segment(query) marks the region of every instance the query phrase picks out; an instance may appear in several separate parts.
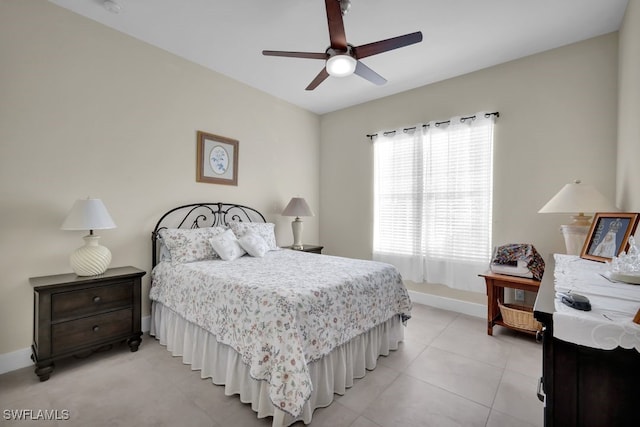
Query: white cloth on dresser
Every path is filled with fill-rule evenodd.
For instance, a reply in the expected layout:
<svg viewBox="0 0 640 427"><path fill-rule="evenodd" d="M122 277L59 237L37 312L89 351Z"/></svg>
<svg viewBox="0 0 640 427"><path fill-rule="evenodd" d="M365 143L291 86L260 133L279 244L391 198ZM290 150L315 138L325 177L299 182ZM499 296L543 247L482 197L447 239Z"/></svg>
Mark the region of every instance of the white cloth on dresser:
<svg viewBox="0 0 640 427"><path fill-rule="evenodd" d="M555 337L564 341L599 349L610 350L620 347L627 349L635 348L640 353L640 326L632 321L640 305L640 285L613 282L603 276L608 270L608 264L583 259L573 255L555 254L555 288L556 292L581 294L589 298L592 307L591 311L582 311L571 308L561 302L560 298L556 298L553 319Z"/></svg>

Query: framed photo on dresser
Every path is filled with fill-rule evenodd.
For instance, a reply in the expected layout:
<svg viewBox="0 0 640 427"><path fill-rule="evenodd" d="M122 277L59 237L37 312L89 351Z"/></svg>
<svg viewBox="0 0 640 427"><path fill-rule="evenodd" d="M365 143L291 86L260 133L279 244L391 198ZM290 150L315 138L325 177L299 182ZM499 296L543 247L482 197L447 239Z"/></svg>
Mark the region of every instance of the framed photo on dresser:
<svg viewBox="0 0 640 427"><path fill-rule="evenodd" d="M581 253L582 258L603 262L610 261L614 256L618 256L621 252L627 250L629 237L635 232L640 214L638 213L624 213L617 212L613 213L596 213L592 223Z"/></svg>

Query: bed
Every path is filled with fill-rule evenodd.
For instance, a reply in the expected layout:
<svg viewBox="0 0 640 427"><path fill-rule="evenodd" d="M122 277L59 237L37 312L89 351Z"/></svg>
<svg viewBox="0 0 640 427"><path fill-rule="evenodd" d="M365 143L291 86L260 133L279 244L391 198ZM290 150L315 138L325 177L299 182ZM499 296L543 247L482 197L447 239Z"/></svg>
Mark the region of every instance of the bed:
<svg viewBox="0 0 640 427"><path fill-rule="evenodd" d="M329 406L335 393L342 394L369 370L375 369L378 357L397 349L404 336L403 328L410 316L411 302L397 269L389 264L277 248L273 226L260 212L247 206L224 203L195 203L171 209L161 217L152 233L151 334L172 353L217 385L224 385L226 395L238 394L242 402L249 403L259 418L273 416L273 427L288 426L299 420L309 425L315 408Z"/></svg>

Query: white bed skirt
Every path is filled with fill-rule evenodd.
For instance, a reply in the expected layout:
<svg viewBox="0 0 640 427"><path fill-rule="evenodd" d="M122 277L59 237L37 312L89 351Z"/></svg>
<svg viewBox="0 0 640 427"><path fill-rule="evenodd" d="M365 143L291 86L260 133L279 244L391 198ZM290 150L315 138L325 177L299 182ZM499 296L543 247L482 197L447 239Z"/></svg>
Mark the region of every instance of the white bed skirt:
<svg viewBox="0 0 640 427"><path fill-rule="evenodd" d="M239 394L242 403L249 403L259 418L276 415L274 420L282 418L283 412L275 408L268 395L269 388L266 382L253 379L249 374L249 367L243 363L238 353L230 347L217 341L212 334L185 319L160 303L152 301L152 309L150 333L175 356L182 356L183 363L191 365L192 370L201 370L201 378L211 378L214 384L225 386L225 395ZM285 413L283 425L287 426L301 419L306 424L311 423L313 411L317 408L328 406L333 400L334 393L341 395L353 385L354 379L364 377L367 370L374 370L379 355L388 355L390 350L397 350L399 342L403 340L404 329L399 315L331 351L329 355L308 365L313 386L313 391L310 398L305 404L302 412L297 419Z"/></svg>

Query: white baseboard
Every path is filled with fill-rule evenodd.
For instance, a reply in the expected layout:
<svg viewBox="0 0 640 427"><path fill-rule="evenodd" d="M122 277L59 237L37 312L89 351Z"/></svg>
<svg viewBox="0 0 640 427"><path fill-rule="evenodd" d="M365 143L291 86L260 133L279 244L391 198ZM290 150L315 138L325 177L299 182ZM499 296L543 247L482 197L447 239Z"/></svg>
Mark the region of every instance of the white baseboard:
<svg viewBox="0 0 640 427"><path fill-rule="evenodd" d="M34 365L30 358L31 354L31 348L25 348L13 352L7 353L0 355L0 374L19 369L32 365Z"/></svg>
<svg viewBox="0 0 640 427"><path fill-rule="evenodd" d="M482 304L465 301L431 294L409 290L408 292L413 302L434 307L457 312L464 314L482 318L485 318L487 314L487 309L486 305Z"/></svg>
<svg viewBox="0 0 640 427"><path fill-rule="evenodd" d="M0 354L0 374L27 367L33 365L33 361L31 359L31 348L24 348L10 353ZM150 316L141 317L141 328L143 332L148 332L150 328Z"/></svg>
<svg viewBox="0 0 640 427"><path fill-rule="evenodd" d="M150 328L150 322L151 316L146 316L141 318L141 328L143 333L148 332L149 332Z"/></svg>

